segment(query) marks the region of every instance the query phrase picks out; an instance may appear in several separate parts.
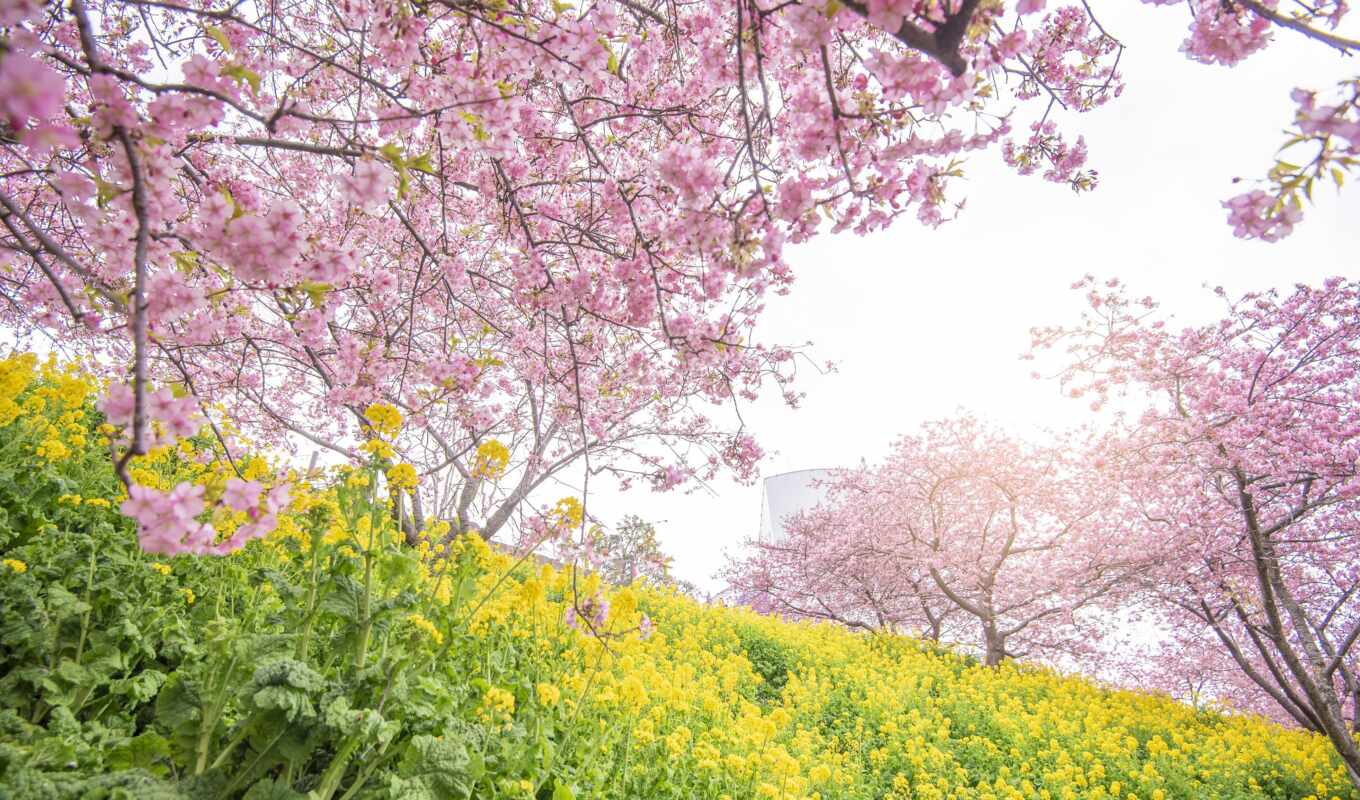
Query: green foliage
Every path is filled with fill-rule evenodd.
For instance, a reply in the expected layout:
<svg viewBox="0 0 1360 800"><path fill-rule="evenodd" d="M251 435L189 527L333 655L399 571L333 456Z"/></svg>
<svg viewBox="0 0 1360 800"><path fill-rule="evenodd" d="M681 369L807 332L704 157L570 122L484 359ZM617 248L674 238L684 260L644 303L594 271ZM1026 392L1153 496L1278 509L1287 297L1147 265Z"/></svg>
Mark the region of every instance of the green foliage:
<svg viewBox="0 0 1360 800"><path fill-rule="evenodd" d="M751 626L741 626L736 629L741 649L750 662L753 669L762 680L756 689L756 701L766 706L776 702L788 681L789 675L796 665L795 655L789 647Z"/></svg>

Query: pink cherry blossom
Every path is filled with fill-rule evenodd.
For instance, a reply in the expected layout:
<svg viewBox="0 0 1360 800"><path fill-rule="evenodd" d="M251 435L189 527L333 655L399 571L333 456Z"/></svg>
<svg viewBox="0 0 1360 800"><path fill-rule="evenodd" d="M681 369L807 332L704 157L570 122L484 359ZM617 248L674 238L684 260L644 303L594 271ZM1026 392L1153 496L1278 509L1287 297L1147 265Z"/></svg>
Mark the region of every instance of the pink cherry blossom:
<svg viewBox="0 0 1360 800"><path fill-rule="evenodd" d="M824 483L825 502L782 523L786 537L753 543L752 553L731 563L725 576L747 604L783 615L836 621L855 628L899 630L968 647L990 665L1020 656L1068 666L1094 642L1093 613L1126 595L1139 556L1128 541L1107 536L1109 476L1086 466L1089 445L1076 438L1044 446L1021 443L968 417L926 424L919 432L901 437L884 463L840 472Z"/></svg>
<svg viewBox="0 0 1360 800"><path fill-rule="evenodd" d="M232 478L227 481L221 501L234 510L244 512L251 511L257 508L263 487L258 481L248 481L237 478Z"/></svg>
<svg viewBox="0 0 1360 800"><path fill-rule="evenodd" d="M146 552L169 555L184 553L203 555L213 553L215 533L211 526L195 519L204 509L204 487L186 482L179 484L168 493L135 484L129 487L129 498L119 507L123 513L137 521L139 542Z"/></svg>
<svg viewBox="0 0 1360 800"><path fill-rule="evenodd" d="M75 129L64 123L42 122L22 132L20 136L21 143L27 147L34 156L44 159L54 149L69 149L77 147L81 142Z"/></svg>
<svg viewBox="0 0 1360 800"><path fill-rule="evenodd" d="M363 160L355 164L353 174L343 179L342 183L350 201L359 207L371 210L387 201L395 185L395 180L391 170L377 161Z"/></svg>
<svg viewBox="0 0 1360 800"><path fill-rule="evenodd" d="M720 177L702 151L694 146L677 144L671 147L662 154L656 166L659 175L679 192L680 196L688 203L695 203L705 199L714 192L719 182Z"/></svg>
<svg viewBox="0 0 1360 800"><path fill-rule="evenodd" d="M1341 83L1336 91L1325 94L1300 88L1292 92L1292 99L1298 104L1293 131L1264 183L1269 189L1255 189L1231 198L1224 205L1230 210L1229 222L1238 237L1276 241L1290 234L1303 215L1304 202L1311 201L1315 184L1331 184L1339 189L1346 183L1346 174L1355 172L1360 164L1360 78Z"/></svg>
<svg viewBox="0 0 1360 800"><path fill-rule="evenodd" d="M751 481L763 451L735 419L767 390L796 404L794 351L760 337L762 309L797 277L785 247L829 232L871 233L902 224L944 225L964 202L959 161L992 149L1019 169L1083 191L1094 187L1096 149L1071 131L1074 116L1119 98L1121 42L1083 5L856 0L827 4L687 3L647 13L606 0L580 15L534 0L513 16L478 6L443 15L421 5L300 3L214 9L211 34L197 5L6 2L0 116L19 144L0 148L0 192L9 243L22 239L0 323L45 331L106 367L115 386L102 404L114 425L129 426L139 396L153 435L192 436L208 403L255 440L275 444L300 434L344 459L356 455L365 407L383 401L410 413L394 446L422 472L421 494L394 497L405 525L432 514L474 523L490 536L518 524L534 490L590 461L591 473L670 490L725 475ZM1332 0L1290 12L1289 33L1254 6L1198 2L1174 26L1194 25L1192 58L1228 64L1306 26L1316 39L1347 13ZM1297 125L1324 156L1303 179L1349 168L1357 118L1348 88L1300 103ZM1261 189L1284 206L1253 201L1231 208L1232 226L1259 238L1283 235L1297 219L1286 183ZM513 452L499 484L473 476L476 448L494 438ZM183 520L153 546L227 547ZM274 502L232 539L239 546L267 527ZM116 447L146 446L125 431Z"/></svg>
<svg viewBox="0 0 1360 800"><path fill-rule="evenodd" d="M22 130L30 120L43 122L60 113L65 90L65 80L56 71L29 55L11 50L0 56L0 85L4 91L0 93L0 118L6 119L12 127Z"/></svg>
<svg viewBox="0 0 1360 800"><path fill-rule="evenodd" d="M135 397L131 388L123 383L111 383L108 388L106 393L98 404L99 410L103 413L110 424L117 425L125 425L131 422L135 407Z"/></svg>
<svg viewBox="0 0 1360 800"><path fill-rule="evenodd" d="M173 437L189 437L196 433L200 424L197 400L194 396L175 397L169 389L162 388L148 396L148 410L151 417L164 425Z"/></svg>
<svg viewBox="0 0 1360 800"><path fill-rule="evenodd" d="M1293 202L1282 201L1262 190L1257 189L1234 197L1224 202L1223 206L1229 210L1229 223L1233 228L1234 235L1240 238L1256 238L1269 242L1276 241L1290 234L1294 226L1302 216L1302 209Z"/></svg>
<svg viewBox="0 0 1360 800"><path fill-rule="evenodd" d="M1239 5L1222 3L1215 0L1199 0L1193 4L1195 9L1190 36L1181 48L1191 58L1204 63L1231 66L1266 46L1273 26L1269 20Z"/></svg>
<svg viewBox="0 0 1360 800"><path fill-rule="evenodd" d="M181 275L172 271L162 271L153 275L148 283L149 300L148 305L148 313L152 324L171 322L197 310L204 303L201 290L187 283Z"/></svg>
<svg viewBox="0 0 1360 800"><path fill-rule="evenodd" d="M42 0L0 0L0 26L13 26L23 21L37 17L42 12L43 6Z"/></svg>

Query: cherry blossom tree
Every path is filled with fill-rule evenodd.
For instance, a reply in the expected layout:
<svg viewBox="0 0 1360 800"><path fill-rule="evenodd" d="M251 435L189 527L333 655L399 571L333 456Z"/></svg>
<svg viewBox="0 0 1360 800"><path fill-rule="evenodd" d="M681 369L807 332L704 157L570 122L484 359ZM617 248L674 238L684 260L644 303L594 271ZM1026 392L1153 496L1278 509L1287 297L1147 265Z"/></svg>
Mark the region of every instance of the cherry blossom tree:
<svg viewBox="0 0 1360 800"><path fill-rule="evenodd" d="M1105 458L1121 479L1129 530L1158 566L1146 575L1144 597L1174 633L1167 650L1179 654L1185 678L1220 673L1226 661L1241 674L1233 681L1221 681L1230 700L1242 698L1244 685L1255 689L1247 709L1269 702L1296 724L1328 736L1360 787L1360 752L1355 737L1360 698L1360 470L1360 283L1334 278L1317 287L1299 286L1291 292L1250 294L1226 304L1222 320L1184 329L1165 323L1151 299L1131 299L1118 282L1078 284L1088 295L1091 308L1080 327L1036 330L1036 347L1061 349L1071 366L1061 373L1069 391L1100 406L1113 399L1144 406L1121 420ZM1213 657L1200 654L1206 641L1217 644Z"/></svg>
<svg viewBox="0 0 1360 800"><path fill-rule="evenodd" d="M1084 466L1082 448L1076 438L1045 446L1029 445L965 417L924 425L918 434L901 437L883 464L845 472L829 483L826 504L793 520L787 540L763 544L731 570L734 583L773 610L798 616L826 618L865 628L905 628L975 647L989 666L1008 658L1031 657L1064 663L1086 651L1098 607L1111 605L1142 564L1138 552L1107 528L1112 499L1103 475Z"/></svg>
<svg viewBox="0 0 1360 800"><path fill-rule="evenodd" d="M670 585L676 582L670 571L671 558L662 550L655 525L635 515L628 515L610 529L599 528L595 531L590 543L594 554L593 560L599 563L598 572L605 581L616 585L625 586L644 579L660 585Z"/></svg>
<svg viewBox="0 0 1360 800"><path fill-rule="evenodd" d="M391 454L417 464L420 487L461 517L502 526L536 488L573 463L670 488L727 468L746 478L761 450L741 429L736 406L773 381L791 398L792 352L760 343L755 329L765 296L790 284L782 248L824 231L873 232L910 213L929 226L946 221L960 204L951 187L968 152L994 148L1014 167L1083 192L1096 184L1083 141L1059 129L1060 112L1094 109L1120 92L1119 44L1082 5L1045 10L1043 0L795 3L510 2L447 0L306 0L237 4L156 0L0 1L0 276L3 322L96 357L117 380L107 405L127 426L116 460L121 477L158 428L212 424L228 461L233 453L221 419L272 442L290 433L350 457L373 430L363 411L374 402L395 405L409 419ZM1253 6L1228 4L1196 16L1194 41L1226 39L1244 55L1266 39L1259 26L1308 27ZM478 473L478 451L495 443L511 452L499 484ZM162 390L190 402L152 403Z"/></svg>
<svg viewBox="0 0 1360 800"><path fill-rule="evenodd" d="M858 501L851 487L868 480L871 476L842 474L828 486L829 500L786 521L784 536L774 541L747 541L745 551L730 562L723 572L731 601L761 611L795 618L827 620L861 630L902 632L935 642L967 639L958 609L939 590L921 564L912 559L908 551L860 532L882 530L891 523L881 517L882 506Z"/></svg>

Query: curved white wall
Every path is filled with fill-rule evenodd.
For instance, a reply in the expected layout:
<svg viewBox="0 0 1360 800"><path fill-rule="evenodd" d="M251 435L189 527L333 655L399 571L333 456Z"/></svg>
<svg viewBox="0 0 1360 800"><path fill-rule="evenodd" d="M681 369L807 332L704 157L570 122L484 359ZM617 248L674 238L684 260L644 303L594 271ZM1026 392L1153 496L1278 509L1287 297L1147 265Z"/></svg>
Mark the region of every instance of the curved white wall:
<svg viewBox="0 0 1360 800"><path fill-rule="evenodd" d="M836 472L830 469L806 469L774 475L764 479L762 495L761 517L758 539L763 542L775 541L783 537L785 520L791 515L814 506L824 498L824 487L813 486L816 481L829 481Z"/></svg>

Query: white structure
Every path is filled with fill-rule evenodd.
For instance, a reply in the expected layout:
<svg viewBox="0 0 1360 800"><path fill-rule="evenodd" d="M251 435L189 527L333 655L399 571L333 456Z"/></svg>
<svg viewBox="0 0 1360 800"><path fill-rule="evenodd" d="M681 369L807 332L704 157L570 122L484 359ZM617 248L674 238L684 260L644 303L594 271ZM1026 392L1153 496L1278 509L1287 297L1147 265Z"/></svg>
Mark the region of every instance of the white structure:
<svg viewBox="0 0 1360 800"><path fill-rule="evenodd" d="M806 469L779 474L765 478L763 483L761 516L758 540L762 542L776 541L784 536L786 519L795 513L812 508L825 498L825 487L813 484L828 481L836 474L834 469Z"/></svg>

